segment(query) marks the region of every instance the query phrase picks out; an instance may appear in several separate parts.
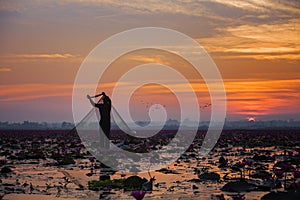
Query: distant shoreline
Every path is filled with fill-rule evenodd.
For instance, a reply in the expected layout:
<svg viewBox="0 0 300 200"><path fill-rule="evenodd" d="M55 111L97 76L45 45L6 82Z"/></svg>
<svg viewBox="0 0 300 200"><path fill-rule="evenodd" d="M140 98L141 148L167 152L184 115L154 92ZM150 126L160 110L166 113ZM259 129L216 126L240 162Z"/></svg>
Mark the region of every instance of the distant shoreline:
<svg viewBox="0 0 300 200"><path fill-rule="evenodd" d="M223 129L226 130L250 130L254 129L255 130L286 129L292 130L296 129L296 130L300 129L300 121L290 119L292 120L280 120L258 121L249 121L245 120L233 121L225 121ZM71 130L75 127L73 123L64 121L56 123L38 122L32 122L28 121L20 122L9 122L0 122L0 130ZM202 121L198 124L192 121L187 120L182 122L175 120L170 119L166 121L162 130L177 130L180 125L184 129L188 130L195 129L195 127L198 127L198 130L207 130L210 123L209 121ZM141 129L148 130L153 129L158 130L156 126L147 127L149 126L140 125ZM136 121L133 127L135 127L140 124L150 124L146 121ZM114 130L120 130L116 124L112 122L111 129ZM98 127L98 122L93 122L88 126L94 127ZM129 123L128 125L130 128L132 124Z"/></svg>

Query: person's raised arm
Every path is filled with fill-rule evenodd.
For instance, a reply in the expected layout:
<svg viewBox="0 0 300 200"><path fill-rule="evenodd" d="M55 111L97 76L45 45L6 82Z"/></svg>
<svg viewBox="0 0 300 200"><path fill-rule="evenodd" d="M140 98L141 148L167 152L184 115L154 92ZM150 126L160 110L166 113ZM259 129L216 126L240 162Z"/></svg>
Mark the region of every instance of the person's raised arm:
<svg viewBox="0 0 300 200"><path fill-rule="evenodd" d="M100 93L102 94L98 94L94 96L91 96L91 98L95 98L101 96L103 96L101 98L104 96L106 96L105 92Z"/></svg>
<svg viewBox="0 0 300 200"><path fill-rule="evenodd" d="M89 100L92 106L95 106L96 105L94 101L93 101L89 95L87 95L87 97Z"/></svg>

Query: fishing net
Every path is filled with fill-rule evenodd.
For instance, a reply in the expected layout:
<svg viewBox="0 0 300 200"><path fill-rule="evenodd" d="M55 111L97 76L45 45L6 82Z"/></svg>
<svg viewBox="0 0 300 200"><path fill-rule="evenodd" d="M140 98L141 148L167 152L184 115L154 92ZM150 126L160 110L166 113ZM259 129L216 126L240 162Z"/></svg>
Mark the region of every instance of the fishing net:
<svg viewBox="0 0 300 200"><path fill-rule="evenodd" d="M114 169L118 170L135 172L159 169L172 161L182 154L187 147L179 145L184 139L189 139L181 133L182 138L174 138L172 142L165 147L156 150L146 151L143 153L135 152L135 148L138 146L139 148L143 147L147 150L151 149L145 144L124 144L124 141L120 140L116 142L106 137L99 124L99 110L96 108L92 108L83 118L79 123L77 123L75 128L82 142L88 151L102 163ZM136 131L129 127L128 125L114 106L112 106L111 113L112 131L124 134L124 138L129 136L134 138ZM143 142L150 139L139 138Z"/></svg>

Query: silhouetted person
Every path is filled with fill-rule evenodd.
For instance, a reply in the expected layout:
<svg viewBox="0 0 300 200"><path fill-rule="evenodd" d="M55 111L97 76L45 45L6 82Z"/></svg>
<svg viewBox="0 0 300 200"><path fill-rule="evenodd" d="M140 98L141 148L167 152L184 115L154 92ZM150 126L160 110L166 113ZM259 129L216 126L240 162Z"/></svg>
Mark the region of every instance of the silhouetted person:
<svg viewBox="0 0 300 200"><path fill-rule="evenodd" d="M95 107L99 109L100 117L100 123L99 121L100 126L106 137L101 137L100 140L100 147L109 148L109 141L111 125L111 115L110 117L111 109L111 100L103 91L101 94L91 97L88 94L87 97L90 101L91 104ZM90 98L94 98L99 96L102 96L98 102L99 103L96 103ZM102 136L102 134L99 135Z"/></svg>

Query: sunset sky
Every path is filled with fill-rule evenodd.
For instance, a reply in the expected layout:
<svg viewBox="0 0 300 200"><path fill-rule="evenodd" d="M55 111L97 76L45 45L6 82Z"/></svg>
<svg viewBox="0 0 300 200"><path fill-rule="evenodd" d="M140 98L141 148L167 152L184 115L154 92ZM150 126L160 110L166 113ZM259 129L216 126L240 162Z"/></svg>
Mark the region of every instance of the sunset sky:
<svg viewBox="0 0 300 200"><path fill-rule="evenodd" d="M95 46L112 35L130 29L140 27L161 27L173 29L182 32L199 42L212 57L219 69L223 78L227 96L227 120L246 120L250 117L257 120L285 119L295 119L300 120L300 2L296 0L283 1L275 0L153 0L146 1L102 0L67 0L53 1L29 0L25 1L5 0L0 0L0 121L20 122L25 120L53 122L72 121L72 88L77 71L84 59ZM140 89L138 94L132 97L131 108L133 117L137 120L142 119L148 108L146 103L160 103L170 109L170 118L175 118L180 114L176 110L178 102L167 88L152 86L151 85ZM114 62L112 66L118 67L134 66L145 63L155 62L179 68L185 65L184 61L171 55L150 51L140 51L123 56ZM210 102L204 82L200 80L193 80L192 74L190 78L198 95L200 107ZM107 72L106 82L115 81L116 71ZM112 89L107 86L102 86L108 93ZM176 84L180 87L180 83L172 82Z"/></svg>

